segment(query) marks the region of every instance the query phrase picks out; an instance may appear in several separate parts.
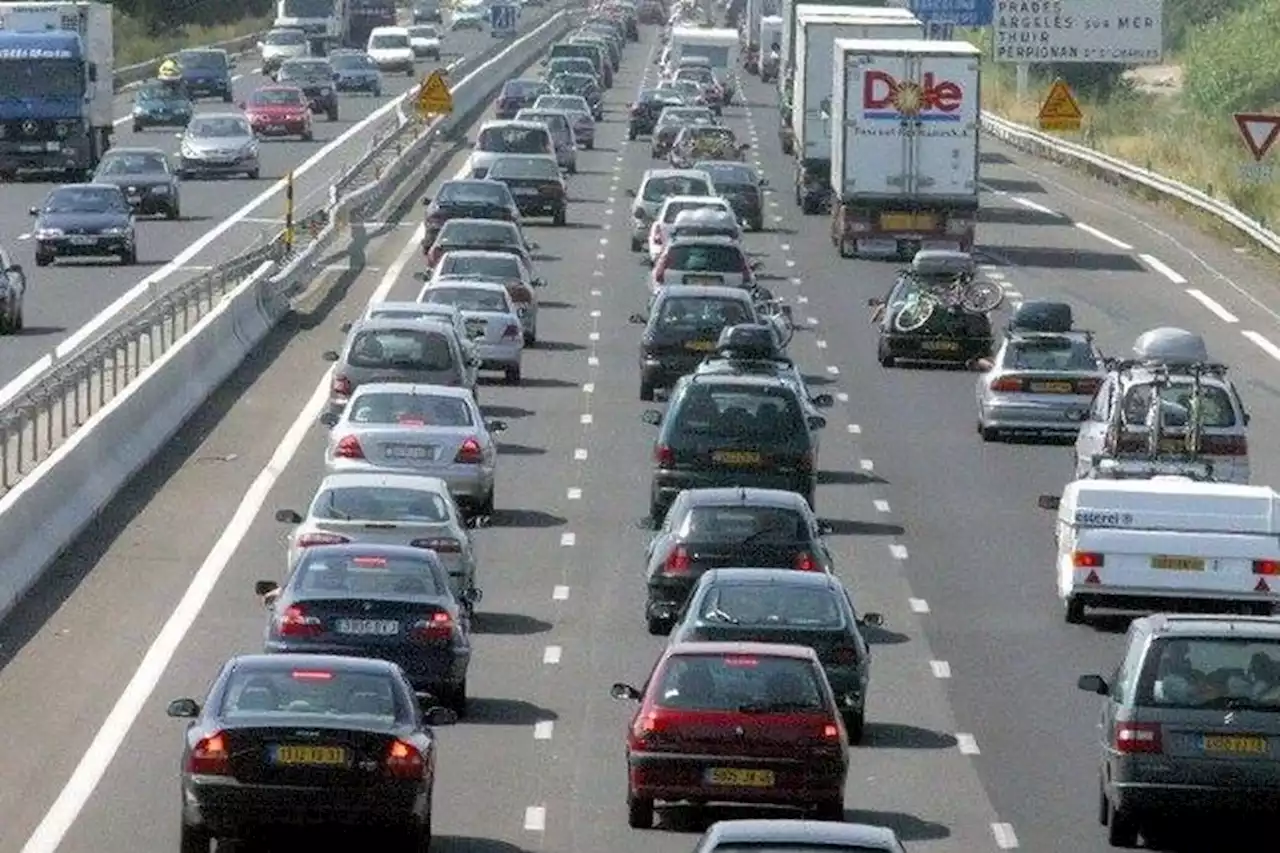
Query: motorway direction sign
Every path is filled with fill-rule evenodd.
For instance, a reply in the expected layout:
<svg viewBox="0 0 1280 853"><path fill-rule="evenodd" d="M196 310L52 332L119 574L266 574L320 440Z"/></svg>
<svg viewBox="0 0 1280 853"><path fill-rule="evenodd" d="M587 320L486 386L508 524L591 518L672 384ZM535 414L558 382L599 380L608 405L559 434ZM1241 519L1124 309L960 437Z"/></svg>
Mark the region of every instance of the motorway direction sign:
<svg viewBox="0 0 1280 853"><path fill-rule="evenodd" d="M1010 63L1078 64L1117 63L1132 65L1160 63L1163 53L1163 0L1056 0L1051 4L1033 0L997 0L994 22L994 61ZM1051 14L1043 10L1047 4L1058 8Z"/></svg>
<svg viewBox="0 0 1280 853"><path fill-rule="evenodd" d="M1239 113L1234 115L1235 122L1246 145L1257 162L1261 162L1280 135L1280 115L1255 114L1251 113Z"/></svg>
<svg viewBox="0 0 1280 853"><path fill-rule="evenodd" d="M415 109L419 116L423 118L434 115L450 114L453 110L452 96L442 70L436 69L422 82L415 100Z"/></svg>
<svg viewBox="0 0 1280 853"><path fill-rule="evenodd" d="M908 7L926 26L936 22L964 28L982 27L992 25L996 0L909 0ZM1008 0L1001 0L1000 6L1009 5ZM929 38L940 38L931 34ZM930 27L927 32L933 32Z"/></svg>
<svg viewBox="0 0 1280 853"><path fill-rule="evenodd" d="M1038 122L1041 130L1056 131L1079 131L1084 114L1065 80L1060 79L1054 82L1039 111Z"/></svg>

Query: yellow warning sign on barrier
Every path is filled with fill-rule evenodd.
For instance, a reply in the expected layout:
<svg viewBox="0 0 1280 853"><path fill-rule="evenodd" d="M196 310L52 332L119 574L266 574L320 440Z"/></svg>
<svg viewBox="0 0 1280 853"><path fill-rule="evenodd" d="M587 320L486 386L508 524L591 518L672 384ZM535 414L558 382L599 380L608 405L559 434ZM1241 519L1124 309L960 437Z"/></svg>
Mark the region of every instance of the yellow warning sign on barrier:
<svg viewBox="0 0 1280 853"><path fill-rule="evenodd" d="M424 118L434 115L452 114L453 108L452 96L442 70L437 68L422 82L415 100L415 109L419 116Z"/></svg>
<svg viewBox="0 0 1280 853"><path fill-rule="evenodd" d="M1051 88L1039 112L1038 121L1041 130L1056 131L1079 131L1083 117L1082 110L1066 82L1062 80L1056 80Z"/></svg>

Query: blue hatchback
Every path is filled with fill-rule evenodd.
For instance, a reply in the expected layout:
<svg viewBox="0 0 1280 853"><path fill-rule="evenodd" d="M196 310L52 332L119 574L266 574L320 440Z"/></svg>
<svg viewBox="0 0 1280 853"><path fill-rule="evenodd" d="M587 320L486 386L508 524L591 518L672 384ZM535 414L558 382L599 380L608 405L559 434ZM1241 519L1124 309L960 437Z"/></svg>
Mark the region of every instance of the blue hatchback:
<svg viewBox="0 0 1280 853"><path fill-rule="evenodd" d="M182 78L188 93L192 99L204 97L220 97L224 103L231 103L233 99L232 59L225 49L185 49L179 52L178 59L182 72Z"/></svg>

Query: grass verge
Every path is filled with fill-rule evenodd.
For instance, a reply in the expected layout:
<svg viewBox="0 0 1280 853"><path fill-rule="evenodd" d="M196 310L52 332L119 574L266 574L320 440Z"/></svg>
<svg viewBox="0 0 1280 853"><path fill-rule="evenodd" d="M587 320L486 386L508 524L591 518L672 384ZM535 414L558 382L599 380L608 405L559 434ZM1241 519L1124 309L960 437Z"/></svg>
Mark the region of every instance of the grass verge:
<svg viewBox="0 0 1280 853"><path fill-rule="evenodd" d="M145 24L117 12L114 17L114 33L115 61L118 68L155 59L182 48L211 44L270 29L272 16L247 19L233 24L209 27L201 26L190 26L177 33L160 36L147 35Z"/></svg>

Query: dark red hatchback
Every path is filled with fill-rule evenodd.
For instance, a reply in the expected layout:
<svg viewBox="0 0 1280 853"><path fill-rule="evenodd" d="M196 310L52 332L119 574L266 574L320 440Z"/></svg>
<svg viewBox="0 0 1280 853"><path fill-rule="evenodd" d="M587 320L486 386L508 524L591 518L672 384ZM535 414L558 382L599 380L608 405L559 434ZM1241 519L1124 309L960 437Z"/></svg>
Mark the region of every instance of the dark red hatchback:
<svg viewBox="0 0 1280 853"><path fill-rule="evenodd" d="M672 644L664 651L642 691L621 682L612 686L612 697L640 702L627 733L629 825L645 829L653 825L655 803L737 803L788 806L813 810L819 819L843 820L843 793L848 770L848 739L829 685L814 650L807 647L758 643L693 642Z"/></svg>

